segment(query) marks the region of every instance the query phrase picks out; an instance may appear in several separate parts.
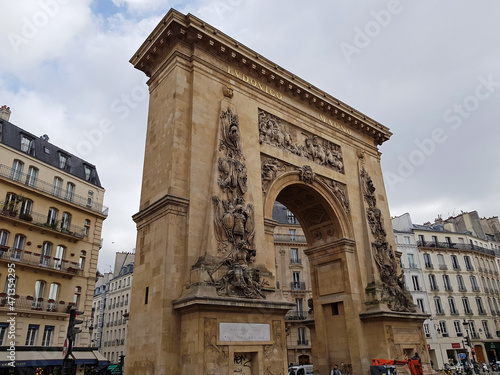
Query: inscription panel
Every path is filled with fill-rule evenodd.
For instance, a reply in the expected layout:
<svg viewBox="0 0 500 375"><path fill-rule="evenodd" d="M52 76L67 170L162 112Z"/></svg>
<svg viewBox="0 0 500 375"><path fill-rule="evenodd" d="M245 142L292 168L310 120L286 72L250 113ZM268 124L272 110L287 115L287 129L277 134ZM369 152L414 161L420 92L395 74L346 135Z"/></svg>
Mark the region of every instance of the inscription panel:
<svg viewBox="0 0 500 375"><path fill-rule="evenodd" d="M222 342L238 342L247 341L254 342L269 341L271 340L270 333L270 324L235 323L219 323L219 340Z"/></svg>

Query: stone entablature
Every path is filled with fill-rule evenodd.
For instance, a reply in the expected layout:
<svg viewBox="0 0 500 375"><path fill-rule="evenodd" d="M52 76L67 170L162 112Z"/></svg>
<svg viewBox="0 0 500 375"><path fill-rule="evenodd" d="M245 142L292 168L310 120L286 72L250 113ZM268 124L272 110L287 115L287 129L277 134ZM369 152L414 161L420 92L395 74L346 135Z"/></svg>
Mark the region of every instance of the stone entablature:
<svg viewBox="0 0 500 375"><path fill-rule="evenodd" d="M371 119L362 113L322 91L263 57L189 13L187 16L172 9L158 25L139 49L130 61L136 68L144 72L148 77L152 77L162 69L164 61L171 51L173 46L181 40L185 45L199 47L227 62L226 68L222 71L280 100L285 96L296 98L316 109L318 120L347 134L352 134L352 129L373 139L377 146L389 139L392 134L388 128Z"/></svg>

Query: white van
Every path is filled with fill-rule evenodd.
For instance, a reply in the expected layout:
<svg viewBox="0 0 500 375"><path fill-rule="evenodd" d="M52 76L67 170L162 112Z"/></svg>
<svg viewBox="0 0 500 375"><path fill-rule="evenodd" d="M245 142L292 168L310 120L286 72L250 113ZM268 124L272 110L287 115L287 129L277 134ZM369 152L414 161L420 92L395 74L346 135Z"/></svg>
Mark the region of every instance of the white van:
<svg viewBox="0 0 500 375"><path fill-rule="evenodd" d="M291 375L312 375L313 373L313 365L298 365L296 366L290 366L288 374Z"/></svg>

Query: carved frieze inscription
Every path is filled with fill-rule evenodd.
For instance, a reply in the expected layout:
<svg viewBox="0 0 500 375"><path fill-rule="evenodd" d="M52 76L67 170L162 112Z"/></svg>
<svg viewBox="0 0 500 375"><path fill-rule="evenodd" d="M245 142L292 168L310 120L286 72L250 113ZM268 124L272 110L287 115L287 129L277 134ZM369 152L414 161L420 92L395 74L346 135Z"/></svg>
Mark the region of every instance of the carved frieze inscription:
<svg viewBox="0 0 500 375"><path fill-rule="evenodd" d="M274 146L280 148L318 164L332 169L340 173L344 173L344 165L341 146L312 134L307 133L290 123L259 108L258 120L259 122L259 142L269 144Z"/></svg>

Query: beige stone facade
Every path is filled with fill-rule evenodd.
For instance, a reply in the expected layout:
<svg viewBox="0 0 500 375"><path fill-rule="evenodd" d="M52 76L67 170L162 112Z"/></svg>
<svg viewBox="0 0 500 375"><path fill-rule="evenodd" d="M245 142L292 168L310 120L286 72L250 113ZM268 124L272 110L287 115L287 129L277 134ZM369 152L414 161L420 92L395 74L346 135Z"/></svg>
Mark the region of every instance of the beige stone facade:
<svg viewBox="0 0 500 375"><path fill-rule="evenodd" d="M90 316L101 236L102 221L107 217L107 209L103 204L104 191L99 182L94 166L49 143L46 138L39 138L5 120L0 122L0 216L0 278L2 295L0 309L0 345L10 345L14 343L18 351L27 350L32 354L23 364L28 366L41 359L37 351L31 351L29 347L62 347L66 336L69 316L68 309L74 306L84 311L83 319L88 320ZM83 332L77 335L76 346L90 346L89 332L90 324L83 324ZM15 323L5 331L6 323L10 322L10 313L15 313ZM56 360L62 361L62 356L57 352Z"/></svg>
<svg viewBox="0 0 500 375"><path fill-rule="evenodd" d="M127 374L232 374L241 370L254 374L286 374L287 364L285 314L295 306L287 301L279 289L274 244L276 222L271 218L275 200L285 204L300 222L307 242L305 253L310 263L315 329L311 333L314 373L328 374L333 363L349 364L353 373L367 373L372 358L403 358L407 350L417 350L428 363L422 324L424 316L417 313L402 285L381 170L378 146L392 135L387 128L290 73L191 15L186 16L171 10L130 61L149 76L150 103L140 210L134 217L138 229L137 248L125 365Z"/></svg>

